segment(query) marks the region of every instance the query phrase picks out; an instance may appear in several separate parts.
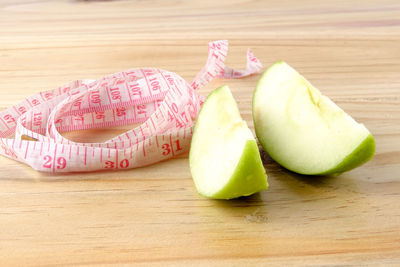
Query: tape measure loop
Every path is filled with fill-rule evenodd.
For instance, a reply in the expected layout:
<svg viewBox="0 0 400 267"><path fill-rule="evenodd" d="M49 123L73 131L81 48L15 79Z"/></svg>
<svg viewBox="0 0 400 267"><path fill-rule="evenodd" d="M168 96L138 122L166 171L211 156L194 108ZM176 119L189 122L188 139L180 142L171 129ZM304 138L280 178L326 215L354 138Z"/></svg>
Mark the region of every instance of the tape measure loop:
<svg viewBox="0 0 400 267"><path fill-rule="evenodd" d="M27 164L36 170L50 172L67 172L133 168L147 165L176 156L189 150L195 120L205 97L195 91L216 77L239 78L258 72L262 66L258 59L248 49L246 70L234 70L224 65L229 43L225 40L209 42L209 52L206 64L190 84L176 73L156 68L142 68L132 69L108 75L98 80L77 80L55 89L41 92L29 97L20 103L0 113L0 154ZM132 129L103 142L91 143L78 143L64 137L61 133L69 131L134 124L140 124Z"/></svg>

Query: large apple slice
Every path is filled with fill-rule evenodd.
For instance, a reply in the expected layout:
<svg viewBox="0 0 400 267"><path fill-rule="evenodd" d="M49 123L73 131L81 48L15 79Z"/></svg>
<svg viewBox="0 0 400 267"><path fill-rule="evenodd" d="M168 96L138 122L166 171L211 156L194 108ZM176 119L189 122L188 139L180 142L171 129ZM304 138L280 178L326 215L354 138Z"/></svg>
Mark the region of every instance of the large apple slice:
<svg viewBox="0 0 400 267"><path fill-rule="evenodd" d="M338 174L354 168L366 162L372 158L375 150L375 143L373 137L365 126L358 123L328 98L324 96L303 77L285 62L278 62L265 71L259 81L253 95L253 118L257 137L265 150L276 162L288 169L301 174L316 175Z"/></svg>
<svg viewBox="0 0 400 267"><path fill-rule="evenodd" d="M253 135L246 123L241 117L236 103L227 85L216 89L208 96L201 109L196 122L191 143L189 158L191 173L197 189L200 194L206 197L218 199L230 199L242 196L247 196L265 189L268 187L266 174L260 156L257 144Z"/></svg>

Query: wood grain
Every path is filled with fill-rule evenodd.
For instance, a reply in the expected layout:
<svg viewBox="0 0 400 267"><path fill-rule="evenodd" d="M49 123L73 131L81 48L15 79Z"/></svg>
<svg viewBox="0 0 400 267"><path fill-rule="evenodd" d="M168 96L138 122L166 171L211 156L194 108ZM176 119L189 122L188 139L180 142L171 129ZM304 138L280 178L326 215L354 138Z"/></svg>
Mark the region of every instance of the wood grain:
<svg viewBox="0 0 400 267"><path fill-rule="evenodd" d="M49 175L36 172L26 166L0 157L0 262L2 266L93 265L137 265L150 266L181 265L231 266L274 265L278 266L299 265L372 265L391 266L400 265L400 5L397 1L297 1L293 0L253 1L248 0L192 1L54 1L2 0L0 4L0 106L1 110L40 90L49 89L78 78L93 78L133 67L154 66L177 72L190 81L204 64L207 53L206 45L210 40L229 39L231 45L227 63L235 67L243 67L245 50L250 47L266 66L278 60L286 60L357 120L365 124L375 136L377 145L375 158L364 166L336 177L305 177L288 172L270 160L265 166L269 177L270 189L254 196L231 201L214 201L200 197L194 189L186 156L135 170L81 174ZM259 75L239 80L216 80L199 91L205 95L218 85L229 84L238 102L242 115L252 128L251 108L251 94ZM116 129L99 133L98 138L120 131ZM87 135L80 133L74 139Z"/></svg>

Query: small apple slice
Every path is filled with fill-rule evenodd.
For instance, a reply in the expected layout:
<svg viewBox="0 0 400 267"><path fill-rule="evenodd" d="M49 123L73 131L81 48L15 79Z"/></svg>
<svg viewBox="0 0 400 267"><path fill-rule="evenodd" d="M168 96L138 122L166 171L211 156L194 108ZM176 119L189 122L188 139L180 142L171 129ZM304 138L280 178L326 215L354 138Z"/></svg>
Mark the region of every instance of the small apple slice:
<svg viewBox="0 0 400 267"><path fill-rule="evenodd" d="M216 89L208 96L203 105L198 116L194 129L189 156L190 168L195 185L199 193L206 197L218 199L230 199L250 195L268 188L267 177L260 156L257 144L253 135L246 123L241 117L236 103L232 95L228 86L223 86Z"/></svg>
<svg viewBox="0 0 400 267"><path fill-rule="evenodd" d="M253 95L253 118L257 137L263 148L274 160L287 169L301 174L312 175L324 175L341 173L352 169L368 161L373 157L375 149L374 138L363 124L358 123L327 97L323 95L302 76L285 62L278 62L265 71L259 81Z"/></svg>

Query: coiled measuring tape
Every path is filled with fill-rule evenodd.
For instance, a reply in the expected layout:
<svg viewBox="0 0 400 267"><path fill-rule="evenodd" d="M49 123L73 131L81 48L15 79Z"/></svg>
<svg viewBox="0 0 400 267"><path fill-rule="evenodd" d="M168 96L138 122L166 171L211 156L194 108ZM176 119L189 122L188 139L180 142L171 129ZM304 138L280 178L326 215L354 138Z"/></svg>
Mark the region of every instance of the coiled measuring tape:
<svg viewBox="0 0 400 267"><path fill-rule="evenodd" d="M224 65L228 50L228 42L224 40L209 43L209 54L206 64L190 84L175 73L156 68L140 68L119 72L97 80L77 80L53 90L44 91L34 95L0 113L0 154L29 165L36 170L47 172L81 172L112 169L123 169L139 167L155 163L188 151L195 121L203 101L204 97L196 93L196 89L200 88L216 77L229 78L240 78L258 72L263 65L248 49L246 70L235 70ZM69 140L60 134L63 132L86 129L138 124L141 125L101 143L80 143Z"/></svg>

